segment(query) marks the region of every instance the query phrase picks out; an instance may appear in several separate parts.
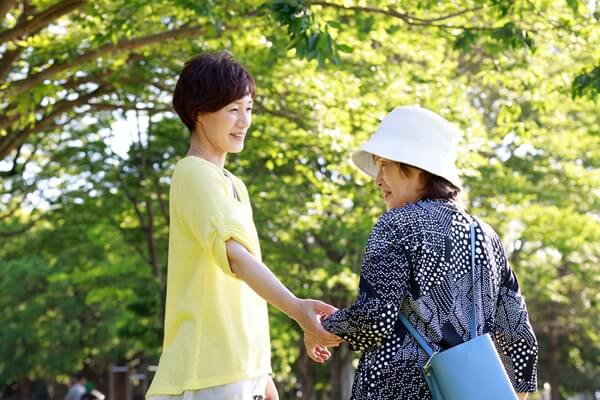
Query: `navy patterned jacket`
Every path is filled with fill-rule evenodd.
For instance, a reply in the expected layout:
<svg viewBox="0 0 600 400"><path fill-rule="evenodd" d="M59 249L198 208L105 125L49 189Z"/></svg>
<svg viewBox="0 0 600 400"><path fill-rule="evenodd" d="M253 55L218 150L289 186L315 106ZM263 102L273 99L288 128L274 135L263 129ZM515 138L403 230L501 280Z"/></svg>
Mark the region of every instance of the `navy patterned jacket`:
<svg viewBox="0 0 600 400"><path fill-rule="evenodd" d="M322 322L325 328L346 340L353 350L363 351L354 380L351 399L358 400L368 399L419 400L432 398L419 368L427 361L427 356L398 318L400 312L404 313L415 328L428 342L434 351L446 349L468 340L472 298L469 216L457 205L443 200L422 200L399 208L391 209L382 215L370 234L363 260L358 295L354 304L333 314ZM502 243L491 227L476 218L476 279L474 292L477 303L478 335L490 332L516 392L536 391L537 343L516 278L507 261Z"/></svg>

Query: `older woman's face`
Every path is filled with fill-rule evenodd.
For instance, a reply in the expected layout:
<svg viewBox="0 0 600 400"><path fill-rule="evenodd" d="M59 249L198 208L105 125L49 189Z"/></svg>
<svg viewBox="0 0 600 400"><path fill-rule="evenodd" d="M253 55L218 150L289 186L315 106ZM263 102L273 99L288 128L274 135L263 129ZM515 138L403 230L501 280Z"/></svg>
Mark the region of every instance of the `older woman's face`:
<svg viewBox="0 0 600 400"><path fill-rule="evenodd" d="M378 171L376 179L376 183L388 209L402 207L407 204L419 200L421 196L422 184L421 171L415 168L408 167L409 171L405 173L396 162L375 156L374 160Z"/></svg>

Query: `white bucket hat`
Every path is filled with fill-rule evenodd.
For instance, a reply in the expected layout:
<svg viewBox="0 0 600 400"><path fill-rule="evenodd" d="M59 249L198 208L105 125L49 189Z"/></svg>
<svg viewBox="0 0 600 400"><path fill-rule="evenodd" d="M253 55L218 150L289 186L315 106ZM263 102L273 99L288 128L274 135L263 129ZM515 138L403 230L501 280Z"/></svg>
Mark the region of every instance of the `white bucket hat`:
<svg viewBox="0 0 600 400"><path fill-rule="evenodd" d="M459 129L436 113L418 106L405 106L396 108L384 118L377 130L368 141L357 150L352 153L352 161L361 170L372 177L377 177L377 169L372 156L376 156L414 166L446 179L458 188L461 188L461 181L455 164L456 158L456 149L459 136Z"/></svg>

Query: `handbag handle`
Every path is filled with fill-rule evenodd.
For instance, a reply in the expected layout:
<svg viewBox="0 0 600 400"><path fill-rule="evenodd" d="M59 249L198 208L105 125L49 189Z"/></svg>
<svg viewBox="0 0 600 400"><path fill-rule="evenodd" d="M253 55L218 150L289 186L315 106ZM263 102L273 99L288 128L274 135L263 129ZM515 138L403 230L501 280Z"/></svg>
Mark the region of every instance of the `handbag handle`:
<svg viewBox="0 0 600 400"><path fill-rule="evenodd" d="M477 323L476 314L477 310L475 298L475 246L476 242L475 237L475 229L476 225L473 219L470 223L471 259L472 294L472 311L470 325L470 338L473 339L477 336ZM433 350L423 338L410 323L404 314L400 313L399 317L401 321L407 329L414 337L418 343L428 355L430 357L434 354Z"/></svg>

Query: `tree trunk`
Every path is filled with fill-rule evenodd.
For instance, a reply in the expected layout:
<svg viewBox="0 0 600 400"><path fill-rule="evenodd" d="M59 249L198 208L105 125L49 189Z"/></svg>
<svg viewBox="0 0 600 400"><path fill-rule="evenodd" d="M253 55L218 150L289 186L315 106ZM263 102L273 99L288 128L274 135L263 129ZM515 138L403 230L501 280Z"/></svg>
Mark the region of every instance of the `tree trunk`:
<svg viewBox="0 0 600 400"><path fill-rule="evenodd" d="M301 343L301 353L299 359L298 358L300 376L299 377L302 395L302 400L316 400L316 394L314 390L314 368L312 362L306 354L305 348L303 343Z"/></svg>
<svg viewBox="0 0 600 400"><path fill-rule="evenodd" d="M550 308L550 320L548 326L548 341L547 356L548 362L549 380L551 391L551 400L560 400L559 386L558 361L558 329L559 329L556 310L557 304L551 303Z"/></svg>
<svg viewBox="0 0 600 400"><path fill-rule="evenodd" d="M354 377L354 370L352 366L353 354L347 343L342 343L339 347L334 349L333 352L330 367L331 374L330 377L331 395L330 400L347 400L350 398L352 385Z"/></svg>
<svg viewBox="0 0 600 400"><path fill-rule="evenodd" d="M159 263L158 258L156 242L155 233L155 228L154 213L153 209L152 200L150 196L147 197L146 204L147 218L146 237L147 245L150 261L150 265L154 276L158 279L160 279Z"/></svg>
<svg viewBox="0 0 600 400"><path fill-rule="evenodd" d="M19 384L18 399L21 400L30 400L31 398L30 394L31 388L30 386L31 382L26 378L19 380Z"/></svg>

